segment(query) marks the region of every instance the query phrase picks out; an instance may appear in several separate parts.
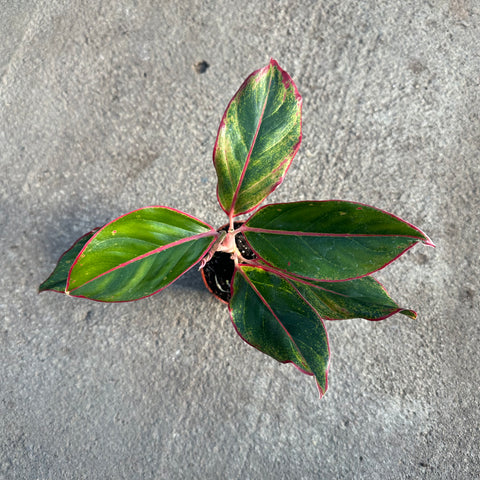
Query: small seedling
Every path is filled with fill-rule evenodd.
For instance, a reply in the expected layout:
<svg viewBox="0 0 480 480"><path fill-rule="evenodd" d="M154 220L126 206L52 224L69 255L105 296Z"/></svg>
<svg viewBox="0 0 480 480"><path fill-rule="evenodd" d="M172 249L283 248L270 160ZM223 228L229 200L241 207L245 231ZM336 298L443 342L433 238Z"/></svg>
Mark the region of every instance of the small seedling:
<svg viewBox="0 0 480 480"><path fill-rule="evenodd" d="M228 305L233 326L244 341L282 363L293 363L301 372L315 376L321 397L326 390L330 351L324 320L359 318L378 321L399 313L415 319L416 312L399 307L371 274L386 266L419 242L432 246L431 240L419 229L395 216L373 207L348 201L303 201L259 206L281 183L300 145L302 99L291 77L272 59L267 66L252 73L244 82L230 102L222 118L214 148L213 159L218 179L217 196L220 206L228 217L228 224L218 230L193 216L171 208L160 206L145 207L126 214L83 236L61 256L55 269L38 290L51 290L103 302L126 302L150 296L165 288L195 265L199 265L209 289ZM244 222L238 221L239 215L252 213Z"/></svg>

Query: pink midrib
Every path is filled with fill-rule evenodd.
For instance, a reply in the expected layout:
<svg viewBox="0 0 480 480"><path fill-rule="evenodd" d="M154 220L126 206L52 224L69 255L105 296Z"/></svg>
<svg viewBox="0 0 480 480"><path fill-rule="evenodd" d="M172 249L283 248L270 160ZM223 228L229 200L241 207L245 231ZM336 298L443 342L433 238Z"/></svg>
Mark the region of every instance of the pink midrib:
<svg viewBox="0 0 480 480"><path fill-rule="evenodd" d="M244 226L240 228L240 232L249 232L270 234L277 235L303 236L326 237L395 237L416 239L418 241L427 241L425 239L420 238L413 235L401 234L403 235L393 234L374 234L376 233L368 234L346 233L332 233L310 232L295 231L283 230L273 230L265 228L260 228L254 227Z"/></svg>
<svg viewBox="0 0 480 480"><path fill-rule="evenodd" d="M229 213L229 218L234 217L235 205L246 173L248 168L251 157L262 122L264 115L265 110L268 100L273 75L270 72L270 77L269 81L268 90L265 101L263 105L261 114L258 121L256 130L243 168L238 183L236 190L232 199L231 207Z"/></svg>
<svg viewBox="0 0 480 480"><path fill-rule="evenodd" d="M112 268L111 269L96 276L83 283L80 285L68 290L69 285L70 281L70 276L73 269L81 255L84 252L82 251L79 255L70 270L67 282L67 291L72 292L101 277L142 259L173 247L201 238L210 236L214 236L217 232L213 230L178 240L174 242L164 245L139 256L129 260Z"/></svg>
<svg viewBox="0 0 480 480"><path fill-rule="evenodd" d="M281 321L277 315L263 296L258 290L245 273L241 269L237 269L244 278L248 284L260 299L261 301L269 311L279 324L283 330L297 350L304 362L307 368L309 368L308 363L305 358L295 341L291 335ZM295 365L299 368L292 360L288 360ZM304 372L314 375L313 373L308 372Z"/></svg>

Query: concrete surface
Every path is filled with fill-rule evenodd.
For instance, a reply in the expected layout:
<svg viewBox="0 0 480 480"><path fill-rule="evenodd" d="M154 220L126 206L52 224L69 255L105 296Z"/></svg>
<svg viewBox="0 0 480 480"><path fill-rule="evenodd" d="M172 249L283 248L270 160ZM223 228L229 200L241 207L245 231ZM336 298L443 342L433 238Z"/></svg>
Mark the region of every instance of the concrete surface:
<svg viewBox="0 0 480 480"><path fill-rule="evenodd" d="M478 0L381 0L377 2L350 0L244 2L107 0L101 2L1 0L0 4L1 299L0 304L0 479L467 479L479 477L479 290L480 8ZM418 225L436 241L437 249L418 247L379 275L396 301L419 312L418 322L400 316L378 323L357 320L327 324L333 351L328 393L320 402L312 379L255 351L236 337L225 308L208 295L195 271L161 294L136 303L106 305L35 291L53 268L59 255L82 233L134 208L158 203L184 210L218 226L226 221L214 198L216 181L211 156L218 124L229 99L250 72L266 64L272 55L293 76L304 99L304 142L283 184L270 201L340 198L365 202L390 211ZM196 73L192 65L205 59L210 66L204 74Z"/></svg>

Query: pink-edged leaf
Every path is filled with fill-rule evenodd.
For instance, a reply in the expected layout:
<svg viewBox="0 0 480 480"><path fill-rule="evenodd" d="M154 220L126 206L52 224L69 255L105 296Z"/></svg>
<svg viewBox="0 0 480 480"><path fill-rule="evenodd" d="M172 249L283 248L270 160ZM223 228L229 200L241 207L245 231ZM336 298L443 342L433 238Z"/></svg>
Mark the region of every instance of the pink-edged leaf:
<svg viewBox="0 0 480 480"><path fill-rule="evenodd" d="M65 293L69 271L75 259L87 242L100 228L97 228L79 238L59 259L55 268L48 278L39 286L39 292L47 291L51 290L56 292Z"/></svg>
<svg viewBox="0 0 480 480"><path fill-rule="evenodd" d="M356 279L337 282L316 281L298 277L274 270L264 265L264 269L287 279L294 287L297 292L310 303L324 320L340 320L356 318L361 318L373 321L383 320L397 313L407 316L412 319L416 319L417 315L415 311L400 307L389 295L381 283L371 276L367 276Z"/></svg>
<svg viewBox="0 0 480 480"><path fill-rule="evenodd" d="M198 262L208 250L218 235L215 229L207 224L180 211L165 207L153 206L133 211L116 219L103 227L89 239L76 258L69 272L66 289L66 293L70 295L108 302L131 301L151 295L166 287Z"/></svg>
<svg viewBox="0 0 480 480"><path fill-rule="evenodd" d="M301 139L301 114L302 100L291 77L272 59L267 66L252 73L244 82L227 107L220 125L214 149L214 163L218 177L217 194L220 205L230 218L251 210L260 204L282 181L300 145Z"/></svg>
<svg viewBox="0 0 480 480"><path fill-rule="evenodd" d="M252 249L260 259L277 269L300 276L317 280L334 281L342 281L361 277L383 268L417 243L422 242L433 247L431 240L419 229L395 216L373 207L353 202L335 200L331 201L309 201L267 205L259 209L240 229Z"/></svg>
<svg viewBox="0 0 480 480"><path fill-rule="evenodd" d="M261 267L237 265L233 280L232 296L229 306L232 321L238 334L248 343L264 353L283 363L292 363L304 373L315 376L321 397L327 388L327 378L329 362L329 350L328 337L322 320L315 309L306 298L302 297L289 279L277 275Z"/></svg>

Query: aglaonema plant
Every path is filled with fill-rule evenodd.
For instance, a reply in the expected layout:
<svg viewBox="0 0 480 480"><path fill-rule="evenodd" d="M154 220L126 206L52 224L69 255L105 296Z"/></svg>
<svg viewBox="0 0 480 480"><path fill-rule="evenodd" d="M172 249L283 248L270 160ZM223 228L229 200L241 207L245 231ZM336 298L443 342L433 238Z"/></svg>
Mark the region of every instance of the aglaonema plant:
<svg viewBox="0 0 480 480"><path fill-rule="evenodd" d="M209 289L228 305L232 322L238 334L247 343L282 363L292 363L305 374L314 376L321 396L326 391L330 352L325 320L360 318L377 321L399 312L413 319L417 316L413 310L402 308L393 301L384 288L371 274L389 264L419 242L432 246L432 242L421 230L391 214L364 204L340 200L306 201L259 206L281 183L299 148L302 136L301 119L302 99L291 77L272 59L267 66L254 72L246 79L230 102L222 118L214 148L213 159L218 179L217 196L219 204L228 217L227 225L217 229L190 215L169 207L151 206L130 212L83 236L60 258L54 271L40 287L40 291L51 290L102 302L121 302L137 300L158 293L198 263ZM237 221L242 214L251 214L245 221Z"/></svg>

